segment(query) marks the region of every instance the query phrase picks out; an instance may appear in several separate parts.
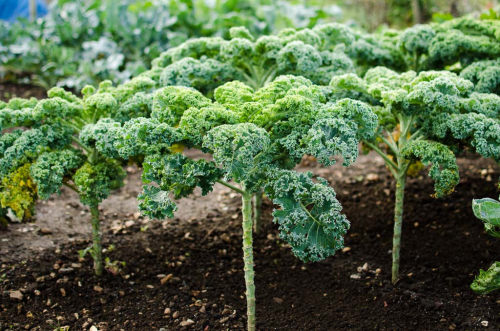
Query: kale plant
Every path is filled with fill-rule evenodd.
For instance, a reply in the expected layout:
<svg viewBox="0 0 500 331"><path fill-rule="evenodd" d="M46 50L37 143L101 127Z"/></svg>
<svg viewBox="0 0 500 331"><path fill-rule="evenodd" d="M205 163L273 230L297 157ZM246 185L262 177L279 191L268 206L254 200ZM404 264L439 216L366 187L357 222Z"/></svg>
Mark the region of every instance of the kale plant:
<svg viewBox="0 0 500 331"><path fill-rule="evenodd" d="M174 85L191 86L208 95L218 86L228 81L239 80L256 89L260 88L278 76L284 74L301 75L320 85L327 85L332 76L356 71L362 72L374 65L384 65L401 69L406 64L396 48L373 37L356 31L342 24L332 23L313 28L300 30L286 29L275 35L269 35L256 38L244 27L231 28L229 40L218 37L191 39L180 45L170 49L153 61L153 68L145 75L159 82L160 86Z"/></svg>
<svg viewBox="0 0 500 331"><path fill-rule="evenodd" d="M430 166L429 175L435 182L435 197L442 197L452 192L460 180L455 155L468 146L483 156L500 161L500 96L475 92L473 83L447 71L426 71L416 74L413 70L400 74L383 67L377 67L368 71L363 79L352 74L332 78L332 98L349 97L371 102L378 117L379 122L375 139L363 139L363 145L379 154L384 160L389 170L396 180L396 190L395 197L392 278L393 283L397 282L399 275L400 244L403 215L404 192L408 174L412 164Z"/></svg>
<svg viewBox="0 0 500 331"><path fill-rule="evenodd" d="M251 199L253 194L263 191L279 208L273 212L274 221L278 226L281 238L290 244L293 253L302 261L312 262L324 259L343 246L343 238L349 226L333 190L324 179L314 177L309 173L299 173L293 170L305 155L313 155L324 165L334 164L334 155L342 155L345 166L357 159L359 139L372 139L378 120L367 104L349 99L344 99L329 104L324 89L314 85L305 78L288 75L279 77L258 90L238 81L229 82L215 89L213 101L190 87L166 87L156 91L153 101L154 109L149 118L139 117L123 122L105 118L82 129L81 138L85 147L113 159L120 157L124 159L143 157L143 179L146 184L139 198L141 211L147 216L160 219L173 217L177 207L173 200L190 195L198 186L204 195L208 194L217 182L242 195L242 208L243 250L249 330L255 330L255 291L253 261L253 240ZM199 149L212 156L212 160L194 159L179 152L179 146Z"/></svg>
<svg viewBox="0 0 500 331"><path fill-rule="evenodd" d="M451 20L438 24L431 24L417 25L404 30L399 36L398 44L404 53L409 67L416 71L433 69L442 70L457 64L463 68L474 62L481 60L496 60L500 55L500 21L496 20L480 20L469 17L464 17Z"/></svg>
<svg viewBox="0 0 500 331"><path fill-rule="evenodd" d="M88 147L90 142L80 137L86 125L98 122L102 118L106 118L118 113L118 104L131 94L152 88L152 83L141 79L136 79L112 91L109 82L102 83L98 91L89 86L82 90L83 99L59 88L53 88L48 93L48 99L41 100L31 99L13 99L8 103L0 103L0 179L0 201L3 215L10 208L20 219L31 216L36 198L46 199L55 193L60 193L61 186L66 186L78 194L82 203L90 208L91 216L93 243L89 250L94 260L95 275L101 275L103 271L99 210L99 203L110 195L111 191L118 188L122 185L125 173L118 161L103 154L95 147Z"/></svg>

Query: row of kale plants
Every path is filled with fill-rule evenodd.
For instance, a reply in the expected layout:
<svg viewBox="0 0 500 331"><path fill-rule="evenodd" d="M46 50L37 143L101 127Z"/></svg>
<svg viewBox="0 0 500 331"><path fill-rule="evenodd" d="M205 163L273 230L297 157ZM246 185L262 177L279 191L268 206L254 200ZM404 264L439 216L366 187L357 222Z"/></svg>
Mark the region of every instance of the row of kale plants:
<svg viewBox="0 0 500 331"><path fill-rule="evenodd" d="M116 83L121 83L148 69L152 60L164 51L181 43L192 37L211 36L218 35L227 37L230 26L246 26L254 35L268 34L286 27L305 27L321 20L338 18L341 10L334 6L319 7L293 4L287 1L255 0L221 1L191 0L128 0L124 1L106 0L53 0L48 15L33 21L21 19L14 23L0 22L0 80L24 81L47 88L58 86L79 90L87 84L94 84L109 79Z"/></svg>
<svg viewBox="0 0 500 331"><path fill-rule="evenodd" d="M500 21L462 18L438 24L416 26L402 31L388 30L378 35L366 34L336 23L301 29L286 29L275 35L256 37L245 27L231 28L228 37L205 37L189 40L163 53L154 60L151 69L118 86L103 81L98 88L86 86L80 98L60 88L50 89L47 100L16 99L0 104L0 199L4 215L9 208L20 218L31 216L36 198L47 198L65 186L79 194L82 203L90 207L93 239L90 250L96 275L103 274L103 264L100 233L99 203L122 185L125 174L121 167L124 162L136 162L143 167L144 190L138 197L142 214L159 219L171 218L176 210L175 199L188 196L198 187L205 196L217 182L240 194L242 199L243 254L249 330L255 330L255 293L253 259L253 229L259 218L259 202L264 194L277 207L272 214L281 238L289 244L294 255L304 262L320 261L334 254L342 246L349 224L333 189L325 179L293 170L305 155L313 156L325 167L335 164L335 156L341 156L346 167L357 159L359 145L380 155L396 181L392 262L392 283L398 281L405 187L409 169L425 165L435 184L435 197L441 197L451 193L460 180L455 157L467 149L500 162ZM210 160L190 158L183 150L198 149L212 156Z"/></svg>

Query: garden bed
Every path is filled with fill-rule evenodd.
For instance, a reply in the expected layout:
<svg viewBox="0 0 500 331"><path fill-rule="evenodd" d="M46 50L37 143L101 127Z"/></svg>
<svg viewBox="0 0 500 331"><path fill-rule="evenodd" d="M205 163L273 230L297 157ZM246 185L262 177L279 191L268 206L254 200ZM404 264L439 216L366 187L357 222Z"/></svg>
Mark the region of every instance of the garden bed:
<svg viewBox="0 0 500 331"><path fill-rule="evenodd" d="M472 215L471 198L499 195L494 184L500 173L494 162L469 156L459 159L462 180L453 194L444 199L432 199L433 183L422 173L422 178L411 178L407 186L404 232L402 240L401 279L395 287L390 282L392 235L393 182L379 157L363 156L349 169L339 165L326 169L303 164L299 170L312 170L331 182L351 224L344 250L320 263L304 264L293 256L288 246L277 238L277 227L269 222L272 207L266 199L263 231L255 236L255 257L258 328L263 330L316 329L498 329L500 325L500 297L495 293L485 296L474 294L468 287L480 268L487 268L498 256L500 244L484 233L483 224ZM140 190L140 170L130 166L127 185L102 204L104 215L104 247L114 246L111 252L104 253L112 260L126 263L117 274L107 273L101 278L94 277L90 258L79 260L77 251L89 245L88 211L71 191L63 190L62 195L37 204L37 223L11 225L8 231L0 233L0 288L1 299L0 328L51 329L66 325L73 329L89 329L93 324L101 330L160 329L198 329L203 330L244 329L246 320L241 242L240 198L219 184L211 195L181 200L175 220L147 221L138 215L136 197Z"/></svg>

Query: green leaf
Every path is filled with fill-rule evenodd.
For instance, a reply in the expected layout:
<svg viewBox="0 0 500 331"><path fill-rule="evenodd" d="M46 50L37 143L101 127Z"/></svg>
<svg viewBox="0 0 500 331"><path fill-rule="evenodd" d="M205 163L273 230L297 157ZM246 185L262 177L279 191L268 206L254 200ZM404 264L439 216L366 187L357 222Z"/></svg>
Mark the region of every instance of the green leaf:
<svg viewBox="0 0 500 331"><path fill-rule="evenodd" d="M87 162L76 171L73 177L73 181L78 189L82 203L91 206L95 206L107 198L112 190L117 189L123 185L123 180L127 175L118 162L112 159L103 159L94 164Z"/></svg>
<svg viewBox="0 0 500 331"><path fill-rule="evenodd" d="M201 187L203 196L207 194L211 191L216 181L222 177L222 170L216 167L214 163L203 159L197 160L190 159L179 153L166 155L152 155L145 158L143 165L144 170L142 178L146 182L154 182L158 184L162 190L171 192L176 199L187 196L192 193L196 187Z"/></svg>
<svg viewBox="0 0 500 331"><path fill-rule="evenodd" d="M429 175L435 182L434 186L437 197L442 197L451 193L459 181L459 171L454 153L445 145L437 142L424 140L417 140L415 141L411 141L402 149L401 153L405 158L421 160L424 165L431 165L429 171Z"/></svg>
<svg viewBox="0 0 500 331"><path fill-rule="evenodd" d="M476 292L480 294L486 294L491 292L500 288L500 262L494 262L488 270L480 270L480 274L476 277L474 281L471 285L471 289Z"/></svg>
<svg viewBox="0 0 500 331"><path fill-rule="evenodd" d="M279 225L280 237L292 246L292 252L301 260L307 262L318 261L330 256L343 247L343 238L349 227L349 223L346 218L341 212L341 205L335 197L335 193L325 180L321 179L317 182L313 182L311 173L298 173L294 171L274 169L270 174L270 181L266 188L266 193L281 209L273 211L274 221Z"/></svg>
<svg viewBox="0 0 500 331"><path fill-rule="evenodd" d="M495 226L500 226L500 202L490 198L484 198L482 199L474 199L472 203L473 212L476 217L486 223L491 224Z"/></svg>
<svg viewBox="0 0 500 331"><path fill-rule="evenodd" d="M156 219L162 219L171 218L175 217L173 213L177 210L177 207L173 201L169 198L167 190L166 192L157 187L153 186L144 186L143 191L138 198L140 201L139 208L143 214L149 217Z"/></svg>
<svg viewBox="0 0 500 331"><path fill-rule="evenodd" d="M31 176L37 185L38 191L38 195L43 199L48 199L52 193L60 193L60 187L62 186L64 177L70 177L74 171L82 165L84 161L84 157L79 150L71 149L66 149L61 151L47 152L41 154L31 167Z"/></svg>
<svg viewBox="0 0 500 331"><path fill-rule="evenodd" d="M267 152L270 145L270 140L267 132L253 124L245 123L231 125L222 125L210 130L203 140L203 147L212 152L215 164L221 165L227 179L232 179L240 183L244 183L248 186L253 184L254 179L253 175L260 170L265 167L266 163Z"/></svg>

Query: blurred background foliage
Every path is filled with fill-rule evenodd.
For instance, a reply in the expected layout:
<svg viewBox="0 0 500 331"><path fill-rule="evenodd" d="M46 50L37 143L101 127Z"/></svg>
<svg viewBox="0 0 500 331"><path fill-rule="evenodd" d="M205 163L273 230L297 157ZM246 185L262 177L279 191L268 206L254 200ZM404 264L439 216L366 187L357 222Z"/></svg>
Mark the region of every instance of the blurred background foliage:
<svg viewBox="0 0 500 331"><path fill-rule="evenodd" d="M152 60L162 52L192 37L215 36L228 37L229 28L236 26L245 26L256 36L273 33L289 27L304 28L327 22L342 22L370 32L387 27L401 28L417 23L445 21L454 17L475 13L498 19L498 0L337 0L165 0L51 0L49 14L36 20L20 19L12 25L0 20L0 81L10 81L33 84L47 88L58 85L77 90L88 84L96 85L107 78L118 84L148 69Z"/></svg>

